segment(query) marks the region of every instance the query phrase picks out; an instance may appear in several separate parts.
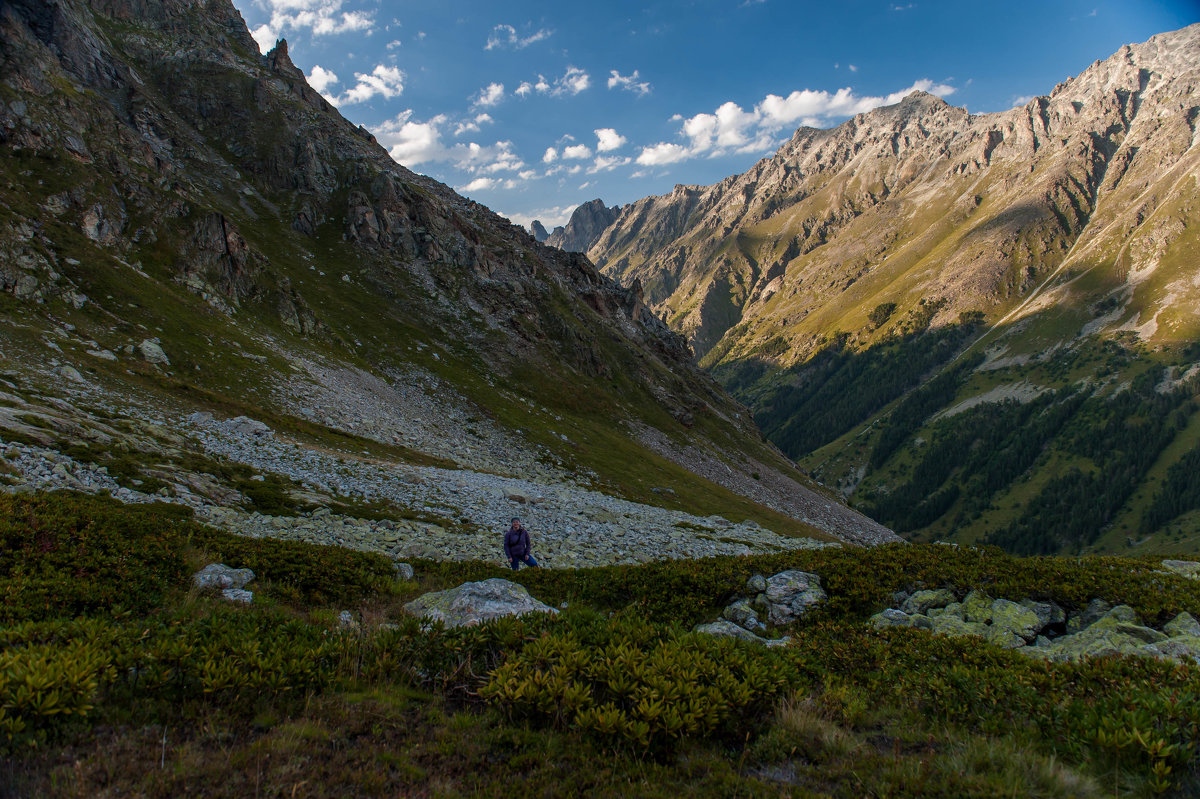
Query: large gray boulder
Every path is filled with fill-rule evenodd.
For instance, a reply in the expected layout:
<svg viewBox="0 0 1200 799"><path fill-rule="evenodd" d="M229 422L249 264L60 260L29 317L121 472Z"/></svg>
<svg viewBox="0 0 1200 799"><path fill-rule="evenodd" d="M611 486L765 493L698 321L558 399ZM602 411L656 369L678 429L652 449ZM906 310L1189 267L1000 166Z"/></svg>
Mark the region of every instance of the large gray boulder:
<svg viewBox="0 0 1200 799"><path fill-rule="evenodd" d="M775 575L767 580L767 587L764 593L767 606L769 624L776 626L786 625L800 618L808 609L825 600L827 595L820 585L820 579L818 575L795 570L789 570Z"/></svg>
<svg viewBox="0 0 1200 799"><path fill-rule="evenodd" d="M239 590L255 578L254 572L248 568L235 569L224 564L214 563L206 566L201 570L193 575L193 585L197 588L202 589L213 588L221 590L232 589Z"/></svg>
<svg viewBox="0 0 1200 799"><path fill-rule="evenodd" d="M558 614L557 610L533 598L524 586L499 578L491 578L477 582L469 582L452 589L425 594L404 606L405 611L420 618L439 621L451 628L478 624L482 622L509 616L520 616L535 612Z"/></svg>
<svg viewBox="0 0 1200 799"><path fill-rule="evenodd" d="M941 609L956 602L956 598L953 592L947 589L940 589L936 590L921 590L914 593L904 601L900 608L904 612L910 614L925 614L932 609Z"/></svg>

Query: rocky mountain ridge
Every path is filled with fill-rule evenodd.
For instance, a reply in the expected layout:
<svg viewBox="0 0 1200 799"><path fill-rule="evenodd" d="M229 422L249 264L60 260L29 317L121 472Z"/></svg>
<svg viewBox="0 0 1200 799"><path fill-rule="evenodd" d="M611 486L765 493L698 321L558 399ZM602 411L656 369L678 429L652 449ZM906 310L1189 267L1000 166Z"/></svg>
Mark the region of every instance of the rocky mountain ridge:
<svg viewBox="0 0 1200 799"><path fill-rule="evenodd" d="M289 478L249 448L224 451L184 421L195 413L254 418L287 438L286 449L349 462L433 466L501 485L504 479L524 479L548 493L597 491L642 505L757 518L781 532L868 541L891 537L884 528L841 506L761 440L747 412L693 365L686 342L646 309L639 293L602 277L584 257L539 245L528 233L436 182L395 164L367 131L349 124L305 82L282 41L263 57L228 0L20 0L0 8L0 205L0 365L4 380L0 440L32 449L0 473L8 491L74 484L55 471L58 457L105 467L128 489L166 499L195 495L202 507L283 508L340 504L346 513L431 514L441 525L484 537L522 502L515 499L426 510L421 499L394 501ZM697 451L728 475L715 482L688 468ZM605 531L630 523L615 516L600 523ZM160 420L144 431L138 419Z"/></svg>
<svg viewBox="0 0 1200 799"><path fill-rule="evenodd" d="M607 207L601 199L595 199L584 203L576 208L565 226L556 227L545 240L545 244L570 252L586 252L605 229L612 225L618 217L621 210L619 206Z"/></svg>
<svg viewBox="0 0 1200 799"><path fill-rule="evenodd" d="M1194 372L1198 361L1188 347L1200 338L1200 292L1196 267L1200 172L1200 24L1127 46L1023 106L999 113L974 115L920 92L827 130L800 128L780 150L743 173L707 187L678 186L671 194L631 202L587 251L605 273L643 287L648 305L688 338L698 356L738 398L750 405L770 439L845 492L876 506L904 483L919 460L888 442L893 478L881 477L883 451L866 463L891 404L952 365L968 362L971 370L948 376L923 415L903 428L914 448L928 440L936 410L1030 402L1047 391L1070 391L1082 379L1101 395L1135 383L1143 372L1166 391ZM1156 470L1136 466L1140 488L1116 492L1134 503L1107 511L1097 534L1114 531L1108 546L1139 538L1129 518L1139 515L1193 435L1190 426ZM948 510L935 535L956 535L971 519ZM931 479L913 503L946 485ZM1065 466L1043 463L1038 483ZM1200 522L1183 520L1184 529L1200 535ZM1008 523L1004 511L991 524Z"/></svg>

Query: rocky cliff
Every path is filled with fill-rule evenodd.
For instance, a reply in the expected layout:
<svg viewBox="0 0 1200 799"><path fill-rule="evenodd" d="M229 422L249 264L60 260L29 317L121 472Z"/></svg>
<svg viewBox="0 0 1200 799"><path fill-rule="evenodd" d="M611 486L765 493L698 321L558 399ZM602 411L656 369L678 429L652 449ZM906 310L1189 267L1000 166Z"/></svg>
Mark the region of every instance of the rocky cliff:
<svg viewBox="0 0 1200 799"><path fill-rule="evenodd" d="M547 245L571 252L587 252L601 235L605 229L614 223L620 211L619 205L608 209L600 198L581 204L576 208L565 226L556 227L546 240Z"/></svg>
<svg viewBox="0 0 1200 799"><path fill-rule="evenodd" d="M827 130L802 128L774 155L711 187L687 187L629 204L587 252L607 274L643 285L648 304L689 339L700 360L753 409L771 440L859 497L874 496L875 508L904 478L872 480L861 433L878 436L888 423L875 415L945 367L985 353L975 379L954 378L918 421L937 411L1005 401L1023 403L1084 377L1097 385L1130 385L1143 369L1165 370L1161 385L1174 386L1197 362L1187 347L1200 337L1200 288L1196 261L1200 176L1200 24L1124 48L1023 106L1000 113L975 115L920 93ZM1118 505L1097 522L1096 536L1123 527L1118 516L1142 513L1122 488ZM951 536L971 519L947 509L937 533ZM842 455L813 453L846 433ZM954 482L948 477L921 484L931 493ZM905 523L923 530L938 514ZM1000 518L974 528L995 533ZM909 463L887 467L912 477ZM907 423L913 441L929 440ZM944 495L943 510L962 503ZM1159 488L1147 483L1143 503ZM1034 368L1056 363L1048 375ZM1124 533L1137 541L1132 522Z"/></svg>
<svg viewBox="0 0 1200 799"><path fill-rule="evenodd" d="M527 500L611 514L589 489L652 506L748 516L783 530L870 540L889 533L830 499L759 438L749 414L692 364L688 345L647 310L640 293L601 275L583 256L540 245L528 233L444 186L395 164L367 131L350 124L306 83L282 42L262 57L229 0L21 0L0 5L0 347L5 377L0 437L23 446L21 467L0 480L19 489L50 485L108 491L108 479L89 470L132 452L121 495L183 497L217 520L219 507L269 495L294 505L384 501L394 514L433 514L443 530L465 526L481 533ZM294 462L252 438L227 447L211 434L221 416L267 419L267 432L309 452ZM545 518L562 533L602 536L615 517L581 523L554 512ZM191 456L224 459L258 470L266 488L211 465L200 475ZM395 484L458 485L461 499L394 495ZM155 420L136 438L122 432L127 419ZM317 475L331 447L340 454L326 466L340 475ZM461 471L411 474L412 466ZM366 467L366 483L349 474Z"/></svg>

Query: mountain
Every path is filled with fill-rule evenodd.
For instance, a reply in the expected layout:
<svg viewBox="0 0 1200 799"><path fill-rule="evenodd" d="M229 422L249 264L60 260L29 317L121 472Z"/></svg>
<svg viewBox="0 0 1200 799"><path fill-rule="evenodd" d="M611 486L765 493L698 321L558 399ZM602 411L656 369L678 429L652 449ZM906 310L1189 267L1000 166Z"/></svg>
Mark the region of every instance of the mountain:
<svg viewBox="0 0 1200 799"><path fill-rule="evenodd" d="M545 228L539 220L534 220L530 226L530 232L539 243L544 243L550 234Z"/></svg>
<svg viewBox="0 0 1200 799"><path fill-rule="evenodd" d="M977 116L921 92L825 131L802 127L774 155L713 186L686 186L629 204L587 251L605 273L643 287L648 305L688 338L699 358L740 399L749 404L770 439L878 517L919 538L985 539L1024 551L1159 545L1165 537L1200 535L1200 489L1184 476L1200 435L1193 401L1200 329L1200 272L1196 255L1199 210L1200 24L1128 46L1019 108ZM1122 426L1148 425L1123 455L1090 451L1080 442L1119 431ZM976 418L987 413L1038 429L1021 442L1001 440L1007 428ZM1003 468L965 461L973 445L1013 461Z"/></svg>
<svg viewBox="0 0 1200 799"><path fill-rule="evenodd" d="M868 542L894 538L885 528L844 507L762 440L747 412L693 365L688 345L647 310L640 294L600 275L584 257L539 245L528 233L434 181L395 164L367 130L351 124L307 84L282 41L263 57L229 0L17 0L0 6L0 435L10 449L0 482L10 492L56 487L109 492L134 503L167 499L188 505L209 522L239 531L454 558L495 558L497 529L518 509L530 519L542 553L561 564L639 560L810 545L809 536ZM332 507L333 526L303 515Z"/></svg>
<svg viewBox="0 0 1200 799"><path fill-rule="evenodd" d="M547 239L545 244L570 252L586 252L606 228L613 224L620 211L619 205L608 209L600 198L581 204L576 208L565 226L556 227Z"/></svg>

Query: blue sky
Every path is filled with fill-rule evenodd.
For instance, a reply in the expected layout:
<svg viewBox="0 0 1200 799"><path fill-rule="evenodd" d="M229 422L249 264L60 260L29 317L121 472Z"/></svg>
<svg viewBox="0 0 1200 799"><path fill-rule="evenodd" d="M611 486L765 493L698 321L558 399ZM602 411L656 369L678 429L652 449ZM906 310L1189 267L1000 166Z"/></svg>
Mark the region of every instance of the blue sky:
<svg viewBox="0 0 1200 799"><path fill-rule="evenodd" d="M1052 88L1125 44L1200 21L1200 0L1076 0L994 3L758 0L672 0L635 2L418 2L387 0L234 0L263 51L286 37L292 59L347 118L370 129L398 162L438 179L522 225L539 218L549 228L564 222L575 205L599 196L610 206L670 191L675 184L707 184L746 170L803 125L827 127L921 87L975 113L1006 110Z"/></svg>

